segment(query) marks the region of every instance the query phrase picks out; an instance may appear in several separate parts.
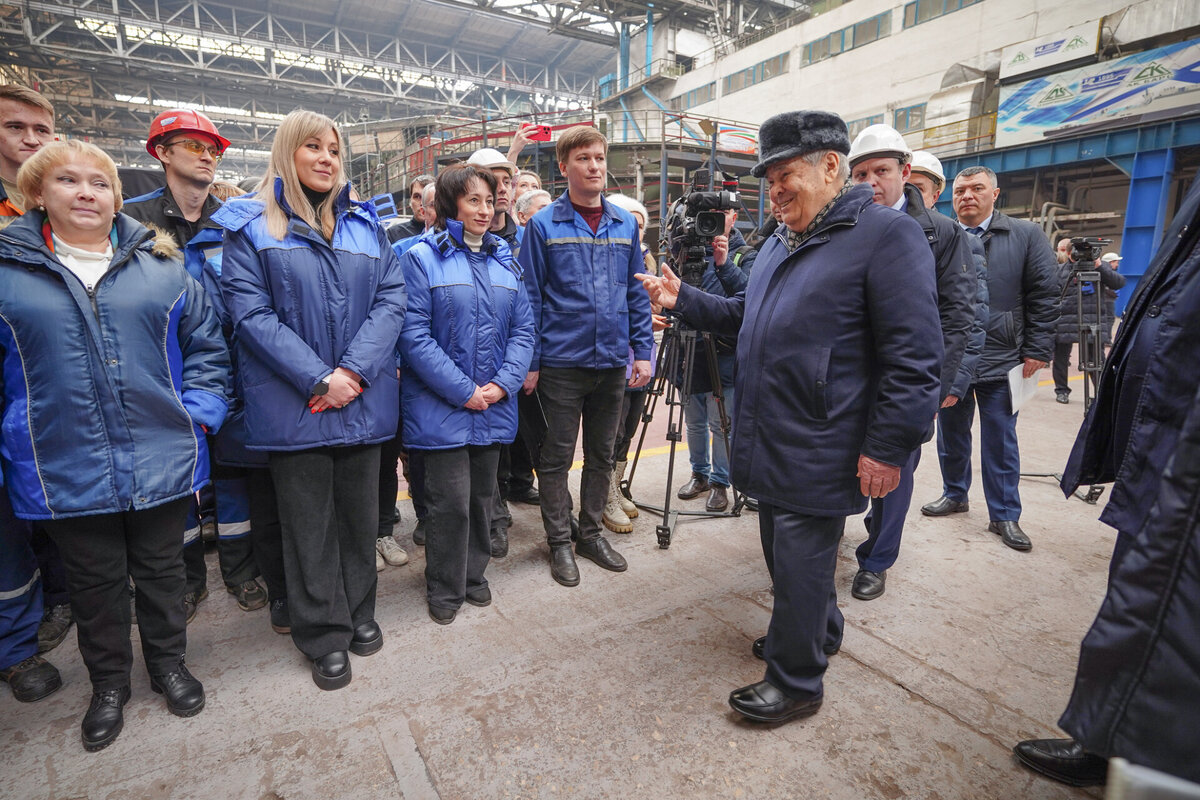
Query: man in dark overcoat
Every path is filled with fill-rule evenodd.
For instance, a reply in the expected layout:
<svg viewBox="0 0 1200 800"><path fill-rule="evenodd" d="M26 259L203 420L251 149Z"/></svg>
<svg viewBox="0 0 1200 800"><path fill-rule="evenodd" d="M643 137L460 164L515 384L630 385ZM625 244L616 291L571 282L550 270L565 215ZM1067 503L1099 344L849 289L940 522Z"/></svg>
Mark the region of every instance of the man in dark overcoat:
<svg viewBox="0 0 1200 800"><path fill-rule="evenodd" d="M1106 594L1095 622L1083 640L1073 693L1059 724L1073 738L1024 741L1014 748L1020 763L1072 786L1104 783L1106 759L1113 756L1200 783L1200 544L1200 397L1195 366L1200 359L1200 197L1200 182L1195 182L1179 210L1129 306L1101 376L1097 399L1087 414L1064 473L1062 488L1068 496L1080 485L1113 482L1110 499L1099 519L1118 530Z"/></svg>
<svg viewBox="0 0 1200 800"><path fill-rule="evenodd" d="M845 124L837 115L820 111L794 111L772 117L760 128L760 159L752 174L765 178L782 223L763 248L744 291L728 299L683 284L667 267L662 278L640 275L654 302L673 309L693 328L738 336L731 463L732 482L760 502L760 533L767 566L774 582L774 607L762 651L767 670L763 680L732 692L729 701L734 710L752 721L777 722L811 715L821 706L827 657L840 647L843 627L834 586L837 552L846 516L864 511L869 497L883 497L899 484L901 466L921 443L938 406L943 351L933 256L920 224L903 212L874 203L871 187L850 185L847 155L851 146Z"/></svg>

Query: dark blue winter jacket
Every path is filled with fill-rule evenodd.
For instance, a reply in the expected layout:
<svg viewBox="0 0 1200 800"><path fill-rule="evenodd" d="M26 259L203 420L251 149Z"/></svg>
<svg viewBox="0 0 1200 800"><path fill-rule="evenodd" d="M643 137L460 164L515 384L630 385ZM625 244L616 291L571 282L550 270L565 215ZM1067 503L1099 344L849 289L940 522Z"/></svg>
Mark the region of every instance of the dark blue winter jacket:
<svg viewBox="0 0 1200 800"><path fill-rule="evenodd" d="M537 371L541 366L598 369L625 367L631 345L637 360L651 360L653 342L648 295L635 275L644 269L635 218L602 198L603 215L595 233L574 209L566 192L536 215L527 224L518 259L524 274L537 334L530 370Z"/></svg>
<svg viewBox="0 0 1200 800"><path fill-rule="evenodd" d="M943 353L933 256L920 225L906 214L875 204L870 186L854 186L830 209L814 234L790 253L783 228L764 245L744 294L724 299L683 285L676 308L697 329L739 334L736 366L731 468L733 485L760 500L805 514L846 517L867 507L856 474L859 454L900 466L924 439L938 406Z"/></svg>
<svg viewBox="0 0 1200 800"><path fill-rule="evenodd" d="M990 314L990 307L988 289L986 255L982 241L977 237L964 231L964 240L970 251L976 278L976 292L974 300L974 318L969 333L961 362L947 394L960 398L965 397L974 379L980 358L987 339L987 325Z"/></svg>
<svg viewBox="0 0 1200 800"><path fill-rule="evenodd" d="M200 222L194 225L184 218L166 186L129 200L122 205L122 211L144 225L161 229L172 235L183 252L183 263L189 274L199 282L205 261L220 253L223 239L223 232L220 226L211 220L211 216L221 206L221 202L210 194L207 198ZM196 231L189 236L184 231Z"/></svg>
<svg viewBox="0 0 1200 800"><path fill-rule="evenodd" d="M230 359L213 311L202 288L183 270L178 249L166 233L156 242L152 232L123 213L115 217L116 242L111 265L89 296L82 282L53 255L43 236L43 214L27 214L0 233L0 393L3 419L0 446L5 480L16 515L28 519L55 519L150 508L193 493L208 481L208 460L201 424L216 431L226 418Z"/></svg>
<svg viewBox="0 0 1200 800"><path fill-rule="evenodd" d="M394 438L398 421L398 385L394 352L405 310L405 289L399 263L370 205L350 200L348 185L335 200L336 228L330 242L287 208L280 179L276 181L276 199L289 215L289 225L282 241L268 233L262 202L252 196L230 200L212 218L226 228L220 286L233 323L241 397L244 404L249 448L270 451L301 450L324 446L371 444ZM363 395L341 408L311 414L307 404L318 382L340 366L363 377Z"/></svg>
<svg viewBox="0 0 1200 800"><path fill-rule="evenodd" d="M513 442L518 421L517 397L529 367L535 333L526 290L506 242L492 234L485 234L481 251L473 255L462 243L462 224L449 219L447 229L428 236L408 250L401 262L408 291L408 308L400 340L405 367L403 386L403 440L408 448L439 449ZM463 407L477 387L492 382L504 389L508 396L481 412Z"/></svg>

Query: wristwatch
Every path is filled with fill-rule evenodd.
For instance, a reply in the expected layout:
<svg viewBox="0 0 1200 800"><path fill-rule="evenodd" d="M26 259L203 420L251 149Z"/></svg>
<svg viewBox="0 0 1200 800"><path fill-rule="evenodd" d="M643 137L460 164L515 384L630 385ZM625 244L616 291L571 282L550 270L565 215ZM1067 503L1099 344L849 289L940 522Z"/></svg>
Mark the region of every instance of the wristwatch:
<svg viewBox="0 0 1200 800"><path fill-rule="evenodd" d="M331 387L327 376L318 381L312 388L312 394L316 396L321 396L326 395Z"/></svg>

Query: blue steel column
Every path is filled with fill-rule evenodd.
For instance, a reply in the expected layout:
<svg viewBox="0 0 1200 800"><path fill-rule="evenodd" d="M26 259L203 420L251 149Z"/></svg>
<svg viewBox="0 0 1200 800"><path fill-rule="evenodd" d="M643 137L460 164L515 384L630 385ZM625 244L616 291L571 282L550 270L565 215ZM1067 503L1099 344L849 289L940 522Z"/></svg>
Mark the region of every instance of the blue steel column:
<svg viewBox="0 0 1200 800"><path fill-rule="evenodd" d="M1121 314L1158 247L1165 227L1169 188L1173 177L1175 149L1165 149L1135 153L1134 158L1121 244L1121 272L1129 279L1126 285L1119 293L1115 306L1117 314Z"/></svg>

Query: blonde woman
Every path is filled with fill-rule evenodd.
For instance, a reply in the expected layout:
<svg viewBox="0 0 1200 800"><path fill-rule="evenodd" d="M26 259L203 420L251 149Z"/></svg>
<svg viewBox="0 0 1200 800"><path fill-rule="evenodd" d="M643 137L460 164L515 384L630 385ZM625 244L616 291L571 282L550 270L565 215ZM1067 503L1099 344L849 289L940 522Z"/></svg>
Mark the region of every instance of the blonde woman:
<svg viewBox="0 0 1200 800"><path fill-rule="evenodd" d="M254 195L231 200L212 218L226 228L221 286L233 326L238 368L237 389L244 402L248 448L266 451L279 506L291 633L294 643L312 662L313 682L326 691L344 687L352 679L348 651L365 657L381 649L384 635L375 621L376 578L375 553L379 444L395 435L398 418L398 387L394 352L407 302L401 270L370 205L352 200L342 161L342 139L331 118L301 109L286 116L275 137L267 173Z"/></svg>

